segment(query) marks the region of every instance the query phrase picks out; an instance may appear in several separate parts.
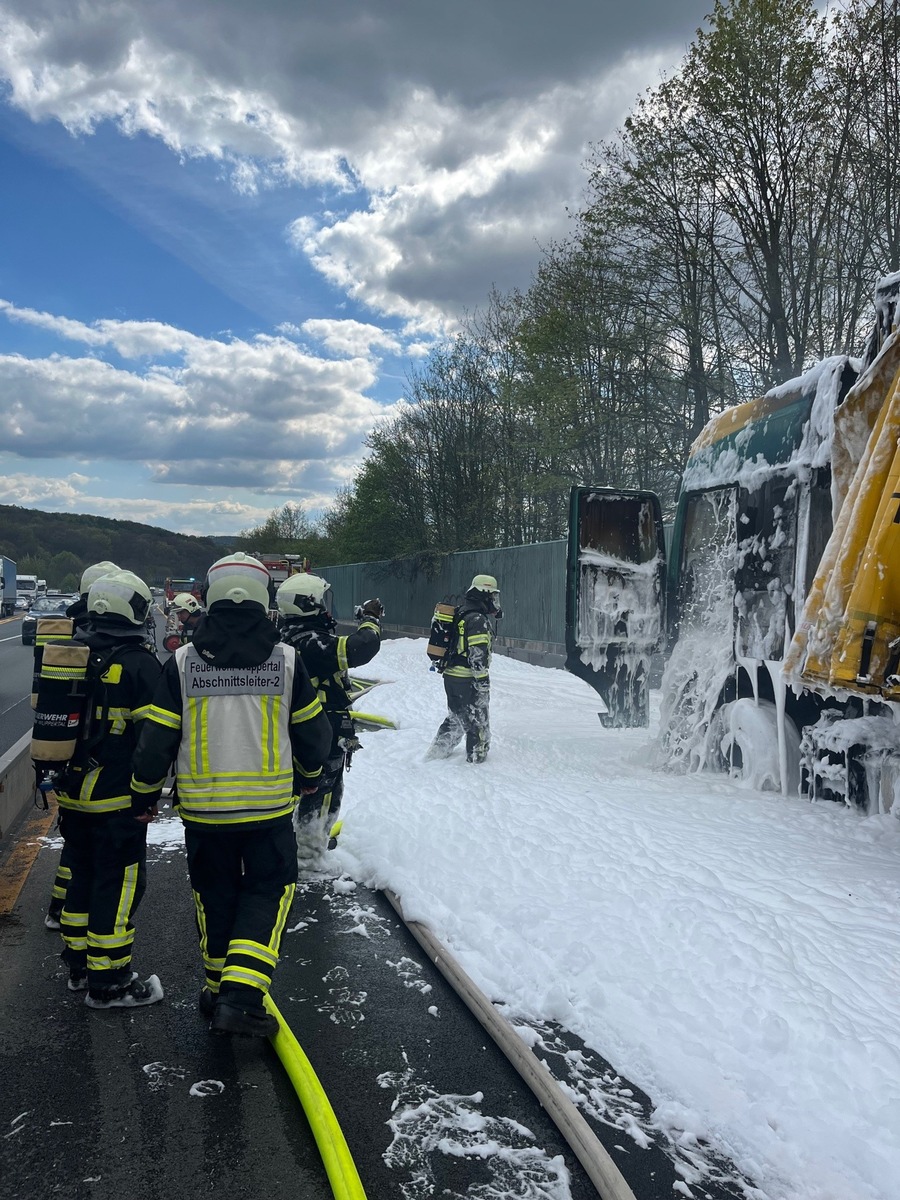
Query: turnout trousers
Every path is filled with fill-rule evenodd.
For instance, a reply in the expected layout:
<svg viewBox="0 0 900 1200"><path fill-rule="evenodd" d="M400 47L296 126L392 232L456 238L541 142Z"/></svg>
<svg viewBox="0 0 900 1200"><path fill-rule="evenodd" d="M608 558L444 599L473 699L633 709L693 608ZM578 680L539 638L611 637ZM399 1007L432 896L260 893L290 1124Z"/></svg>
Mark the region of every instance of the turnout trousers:
<svg viewBox="0 0 900 1200"><path fill-rule="evenodd" d="M477 683L472 678L443 675L443 680L448 707L448 715L440 726L427 756L431 758L444 758L448 756L465 735L467 758L471 762L483 762L490 747L489 705L490 699L489 683L486 679Z"/></svg>
<svg viewBox="0 0 900 1200"><path fill-rule="evenodd" d="M64 858L71 873L60 918L64 949L61 956L73 975L80 976L87 972L89 990L94 994L129 983L132 977L131 962L135 931L132 919L146 888L146 848L147 826L135 821L130 810L96 814L62 809L60 826L65 842Z"/></svg>
<svg viewBox="0 0 900 1200"><path fill-rule="evenodd" d="M69 853L65 840L63 846L52 889L50 902L48 906L48 915L56 920L60 920L71 875L71 867L69 863ZM61 814L57 823L61 830Z"/></svg>
<svg viewBox="0 0 900 1200"><path fill-rule="evenodd" d="M320 785L315 792L300 796L294 815L298 859L306 865L313 865L326 849L331 829L339 815L344 789L344 773L346 765L346 754L339 746L324 764Z"/></svg>
<svg viewBox="0 0 900 1200"><path fill-rule="evenodd" d="M291 816L287 816L248 827L185 823L185 841L206 985L214 995L227 993L241 1005L259 1007L268 991L278 959L281 940L294 894L298 874L296 845Z"/></svg>

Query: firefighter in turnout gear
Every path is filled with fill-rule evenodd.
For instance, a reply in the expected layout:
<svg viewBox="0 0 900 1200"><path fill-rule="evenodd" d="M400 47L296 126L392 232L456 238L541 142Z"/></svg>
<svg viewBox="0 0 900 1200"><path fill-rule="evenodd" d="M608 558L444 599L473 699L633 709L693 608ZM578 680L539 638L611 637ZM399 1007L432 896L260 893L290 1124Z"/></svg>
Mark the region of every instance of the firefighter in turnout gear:
<svg viewBox="0 0 900 1200"><path fill-rule="evenodd" d="M262 562L237 552L215 562L209 570L206 596L208 610L192 641L178 648L165 665L133 764L132 797L134 814L152 820L170 764L175 760L178 807L185 829L185 841L205 978L199 1005L213 1032L271 1037L278 1023L264 1008L297 880L297 854L292 822L295 772L300 772L307 788L315 789L331 744L331 728L306 671L294 648L280 643L277 627L268 619L269 575Z"/></svg>
<svg viewBox="0 0 900 1200"><path fill-rule="evenodd" d="M489 617L500 617L498 581L492 576L480 573L474 577L458 610L455 625L455 637L447 656L447 663L442 672L449 713L442 723L426 756L430 759L448 757L465 735L467 762L483 763L490 748L489 704L490 700L489 673L493 632Z"/></svg>
<svg viewBox="0 0 900 1200"><path fill-rule="evenodd" d="M89 566L81 575L79 599L67 607L65 618L46 618L38 622L36 629L34 656L34 679L32 691L32 707L36 706L44 646L47 642L71 640L77 630L86 628L89 622L87 599L91 584L104 575L118 572L119 568L110 561L106 560ZM60 919L71 874L67 853L64 844L52 890L51 897L44 923L47 929L57 931L61 929Z"/></svg>
<svg viewBox="0 0 900 1200"><path fill-rule="evenodd" d="M85 1003L92 1008L133 1007L161 1000L163 991L155 974L142 982L132 970L133 918L146 886L146 826L136 823L131 814L131 764L141 722L146 718L161 668L154 654L144 646L143 624L151 601L149 587L132 572L118 571L95 580L89 588L86 606L89 621L70 640L45 644L31 750L40 783L53 779L61 812L60 828L65 841L65 860L71 873L61 914L62 956L69 969L68 989L87 992Z"/></svg>
<svg viewBox="0 0 900 1200"><path fill-rule="evenodd" d="M175 611L180 627L180 634L182 643L191 641L198 626L205 616L205 612L200 602L191 593L180 593L174 597L172 606Z"/></svg>
<svg viewBox="0 0 900 1200"><path fill-rule="evenodd" d="M326 596L331 587L322 577L300 572L282 582L276 593L276 604L282 616L282 639L300 653L330 723L332 732L330 752L320 781L315 791L301 797L295 816L298 852L301 861L311 865L315 863L328 844L330 832L338 817L344 788L343 775L358 744L350 711L351 700L348 668L360 666L372 660L380 649L383 606L378 599L366 601L357 611L358 626L355 632L345 636L335 632L335 621L327 609Z"/></svg>
<svg viewBox="0 0 900 1200"><path fill-rule="evenodd" d="M120 569L117 565L107 559L86 568L82 574L79 591L79 599L69 606L66 610L66 616L74 621L76 630L88 625L90 618L87 601L91 585L98 579L106 575L117 573Z"/></svg>

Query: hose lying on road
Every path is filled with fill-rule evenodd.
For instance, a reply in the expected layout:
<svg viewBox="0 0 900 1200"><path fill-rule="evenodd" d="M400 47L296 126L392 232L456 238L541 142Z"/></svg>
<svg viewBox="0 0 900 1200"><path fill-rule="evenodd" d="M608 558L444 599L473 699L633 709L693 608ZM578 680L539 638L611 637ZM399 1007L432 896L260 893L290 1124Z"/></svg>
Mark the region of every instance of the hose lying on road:
<svg viewBox="0 0 900 1200"><path fill-rule="evenodd" d="M286 1071L300 1100L321 1155L335 1200L365 1200L365 1192L344 1136L327 1096L302 1048L271 997L266 995L265 1007L278 1021L279 1029L272 1039L272 1044Z"/></svg>
<svg viewBox="0 0 900 1200"><path fill-rule="evenodd" d="M603 1200L635 1200L634 1194L612 1159L577 1108L564 1094L549 1070L522 1041L460 965L425 925L404 919L400 898L385 888L385 896L429 958L466 1004L536 1096L578 1159Z"/></svg>

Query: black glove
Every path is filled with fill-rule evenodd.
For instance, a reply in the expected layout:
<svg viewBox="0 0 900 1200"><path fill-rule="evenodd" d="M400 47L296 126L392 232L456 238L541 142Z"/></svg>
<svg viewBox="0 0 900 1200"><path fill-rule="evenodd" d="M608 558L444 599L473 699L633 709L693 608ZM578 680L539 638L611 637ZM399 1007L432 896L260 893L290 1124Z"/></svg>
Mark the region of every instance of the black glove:
<svg viewBox="0 0 900 1200"><path fill-rule="evenodd" d="M367 601L357 609L357 615L358 619L363 619L367 617L379 619L384 615L384 606L378 597Z"/></svg>

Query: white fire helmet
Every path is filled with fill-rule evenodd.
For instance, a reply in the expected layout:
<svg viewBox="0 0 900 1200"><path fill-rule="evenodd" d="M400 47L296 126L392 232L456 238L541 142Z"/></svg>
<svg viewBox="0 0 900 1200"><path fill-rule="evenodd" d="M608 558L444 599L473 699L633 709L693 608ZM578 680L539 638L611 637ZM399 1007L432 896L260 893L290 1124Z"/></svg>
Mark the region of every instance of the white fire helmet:
<svg viewBox="0 0 900 1200"><path fill-rule="evenodd" d="M173 600L171 606L177 610L186 610L192 614L200 611L202 607L200 603L194 595L190 593L183 592L176 595Z"/></svg>
<svg viewBox="0 0 900 1200"><path fill-rule="evenodd" d="M88 566L81 575L80 592L81 596L86 596L94 582L101 577L109 574L113 574L121 570L116 563L106 560Z"/></svg>
<svg viewBox="0 0 900 1200"><path fill-rule="evenodd" d="M138 626L143 625L147 617L152 599L150 590L146 583L130 571L119 570L97 578L90 586L87 601L88 611L98 616L122 616L130 623Z"/></svg>
<svg viewBox="0 0 900 1200"><path fill-rule="evenodd" d="M496 578L490 575L484 574L477 574L473 578L468 590L471 591L476 591L491 595L495 604L499 604L500 594Z"/></svg>
<svg viewBox="0 0 900 1200"><path fill-rule="evenodd" d="M332 586L321 577L306 573L297 573L281 583L276 594L276 601L279 611L286 616L311 616L326 611L326 596Z"/></svg>
<svg viewBox="0 0 900 1200"><path fill-rule="evenodd" d="M207 606L211 608L218 601L227 600L240 604L246 602L257 604L268 612L270 573L259 560L243 552L235 552L216 561L209 569L207 579L208 585L206 597Z"/></svg>

